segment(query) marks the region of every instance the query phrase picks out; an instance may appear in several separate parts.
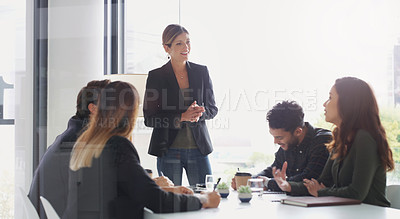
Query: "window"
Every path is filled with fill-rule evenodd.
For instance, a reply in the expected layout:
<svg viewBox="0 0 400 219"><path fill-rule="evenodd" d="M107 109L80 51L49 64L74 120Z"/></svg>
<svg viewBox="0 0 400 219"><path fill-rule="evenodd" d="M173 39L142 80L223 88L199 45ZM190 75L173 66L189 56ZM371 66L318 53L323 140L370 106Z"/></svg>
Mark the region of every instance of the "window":
<svg viewBox="0 0 400 219"><path fill-rule="evenodd" d="M85 1L72 3L68 1L48 1L0 0L0 22L4 32L1 36L1 69L0 76L2 76L0 91L4 92L1 101L4 105L0 130L3 144L0 150L0 178L0 218L21 218L24 214L20 198L14 199L14 189L20 187L28 194L33 172L47 146L54 141L55 137L65 130L68 120L75 112L76 96L81 88L90 80L102 79L104 75L104 29L105 2L99 1ZM5 121L15 120L15 125L2 123Z"/></svg>
<svg viewBox="0 0 400 219"><path fill-rule="evenodd" d="M394 102L399 85L398 78L400 31L400 17L397 12L400 5L397 1L365 1L361 4L354 0L337 2L333 1L316 2L312 1L237 1L187 0L167 4L162 1L153 1L144 2L140 1L129 1L126 5L126 64L127 72L146 72L162 65L167 61L161 45L161 33L168 24L180 22L190 33L192 48L190 60L208 66L213 81L219 112L216 118L208 123L215 150L211 155L213 171L227 175L235 173L237 167L243 168L255 173L270 165L277 147L273 146L273 138L269 135L265 117L266 113L276 102L286 99L296 100L304 107L306 120L317 126L330 126L323 121L323 104L335 79L344 76L356 76L370 83L374 89L379 102L391 146L395 154L397 165L400 161L400 126L398 102ZM400 182L398 167L395 172L389 174L388 183Z"/></svg>
<svg viewBox="0 0 400 219"><path fill-rule="evenodd" d="M2 28L2 33L0 37L0 48L2 48L0 52L0 130L2 142L0 149L0 179L0 218L14 218L14 197L15 161L15 140L14 136L15 130L15 105L19 104L19 101L15 99L15 81L21 72L25 72L25 1L4 0L0 2L0 25Z"/></svg>
<svg viewBox="0 0 400 219"><path fill-rule="evenodd" d="M171 23L179 23L179 0L166 1L152 0L148 1L125 1L125 21L126 25L125 30L125 52L125 73L129 73L142 74L160 66L167 61L167 57L162 47L161 35L164 27Z"/></svg>

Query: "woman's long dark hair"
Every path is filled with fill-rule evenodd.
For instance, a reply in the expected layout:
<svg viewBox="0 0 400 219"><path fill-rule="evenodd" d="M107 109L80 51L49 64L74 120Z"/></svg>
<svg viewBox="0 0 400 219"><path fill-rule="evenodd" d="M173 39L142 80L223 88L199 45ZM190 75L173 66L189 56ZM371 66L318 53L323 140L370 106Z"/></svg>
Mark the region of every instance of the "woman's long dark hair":
<svg viewBox="0 0 400 219"><path fill-rule="evenodd" d="M388 172L394 169L394 164L392 152L388 144L385 130L381 123L379 115L379 110L375 96L370 86L362 80L352 77L345 77L337 79L334 86L338 95L338 111L342 121L339 127L336 127L333 131L333 141L328 145L328 149L331 153L334 150L333 154L331 158L334 159L338 158L343 159L349 151L358 130L362 129L367 131L374 139L378 146L378 151L382 164Z"/></svg>

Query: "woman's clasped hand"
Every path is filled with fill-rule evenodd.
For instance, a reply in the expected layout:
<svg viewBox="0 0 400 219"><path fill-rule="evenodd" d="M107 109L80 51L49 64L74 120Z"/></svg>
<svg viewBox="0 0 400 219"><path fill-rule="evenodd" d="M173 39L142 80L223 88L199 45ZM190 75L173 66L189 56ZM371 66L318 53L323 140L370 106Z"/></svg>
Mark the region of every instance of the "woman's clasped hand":
<svg viewBox="0 0 400 219"><path fill-rule="evenodd" d="M196 101L194 101L187 110L183 113L182 112L181 121L197 122L199 119L203 114L204 111L205 113L205 109L203 106L199 106Z"/></svg>

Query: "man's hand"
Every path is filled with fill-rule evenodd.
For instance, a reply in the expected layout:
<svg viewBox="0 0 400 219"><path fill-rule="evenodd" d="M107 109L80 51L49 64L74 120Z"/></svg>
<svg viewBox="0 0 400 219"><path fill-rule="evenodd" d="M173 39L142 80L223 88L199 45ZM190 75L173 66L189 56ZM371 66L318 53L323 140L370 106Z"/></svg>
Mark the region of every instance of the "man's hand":
<svg viewBox="0 0 400 219"><path fill-rule="evenodd" d="M263 181L264 189L264 191L266 187L265 184L266 181L269 181L269 178L264 176L259 176L256 178L264 180Z"/></svg>
<svg viewBox="0 0 400 219"><path fill-rule="evenodd" d="M287 162L285 161L282 167L282 170L280 170L275 167L272 168L272 173L277 184L281 189L283 191L287 192L291 192L291 187L289 183L287 182L286 177Z"/></svg>

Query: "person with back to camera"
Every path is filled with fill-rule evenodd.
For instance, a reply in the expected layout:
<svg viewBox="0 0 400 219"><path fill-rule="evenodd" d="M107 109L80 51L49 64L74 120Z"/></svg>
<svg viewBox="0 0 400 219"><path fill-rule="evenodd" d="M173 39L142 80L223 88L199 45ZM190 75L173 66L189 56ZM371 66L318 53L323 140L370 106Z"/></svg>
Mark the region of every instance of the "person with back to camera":
<svg viewBox="0 0 400 219"><path fill-rule="evenodd" d="M335 125L333 132L333 141L327 145L330 156L319 179L304 180L303 182L287 182L286 177L287 162L281 170L273 168L274 177L281 189L292 195L333 196L356 199L368 204L383 206L388 207L391 203L385 198L386 182L386 172L394 169L394 163L391 150L388 143L385 131L380 121L378 105L371 87L365 82L357 78L351 77L338 78L330 91L328 100L324 103L325 111L325 120Z"/></svg>
<svg viewBox="0 0 400 219"><path fill-rule="evenodd" d="M265 189L273 191L282 191L273 178L272 171L273 167L281 167L287 161L289 164L287 174L287 181L301 181L305 179L317 178L321 174L329 154L326 148L325 144L332 140L332 135L330 131L322 128L315 128L309 123L304 121L304 113L302 107L294 101L282 101L274 106L267 114L267 119L269 123L269 133L273 136L275 144L279 145L279 149L275 154L275 160L271 165L253 177L263 178ZM231 184L232 188L236 190L236 181L232 179Z"/></svg>
<svg viewBox="0 0 400 219"><path fill-rule="evenodd" d="M61 216L64 212L67 200L68 188L68 176L70 153L77 139L89 122L89 118L95 110L100 90L111 82L108 80L94 80L89 82L86 86L82 88L78 94L76 102L76 112L74 116L69 119L67 129L57 137L53 144L46 150L34 174L30 189L28 196L38 212L41 218L47 218L40 200L39 197L42 196L46 198L52 205L56 212Z"/></svg>
<svg viewBox="0 0 400 219"><path fill-rule="evenodd" d="M188 57L191 49L189 34L185 28L176 24L171 24L166 27L163 33L162 38L164 50L169 54L170 59L166 64L159 68L150 71L148 75L143 108L145 120L145 125L153 128L149 149L149 154L157 156L157 166L159 175L163 174L172 180L175 185L181 185L183 169L184 167L190 185L195 185L199 183L204 183L205 176L212 173L208 155L213 150L211 141L205 121L214 118L218 111L215 102L212 83L206 66L199 65L188 61Z"/></svg>
<svg viewBox="0 0 400 219"><path fill-rule="evenodd" d="M208 193L197 196L167 192L163 190L152 180L141 166L138 154L130 140L138 112L139 97L136 89L130 83L117 81L109 84L102 90L95 114L91 119L87 129L78 139L71 154L69 179L69 189L67 207L62 218L143 218L144 206L156 213L166 212L189 211L197 210L201 208L213 208L218 207L220 200L219 194L215 192Z"/></svg>
<svg viewBox="0 0 400 219"><path fill-rule="evenodd" d="M52 145L51 144L44 154L36 170L35 171L28 196L35 207L41 219L42 218L47 218L40 200L39 197L42 196L46 198L52 205L58 215L63 215L66 206L68 190L68 175L70 155L74 144L79 136L84 130L89 121L90 116L95 112L97 102L101 89L110 83L110 80L94 80L87 83L87 85L81 89L77 96L76 105L76 112L74 116L69 119L67 130L58 136ZM166 177L161 176L153 179L154 181L166 191L181 192L179 188L175 187L171 181Z"/></svg>

